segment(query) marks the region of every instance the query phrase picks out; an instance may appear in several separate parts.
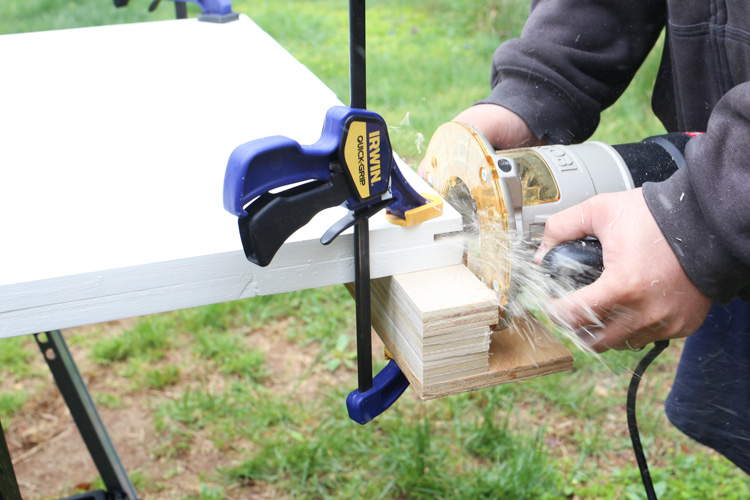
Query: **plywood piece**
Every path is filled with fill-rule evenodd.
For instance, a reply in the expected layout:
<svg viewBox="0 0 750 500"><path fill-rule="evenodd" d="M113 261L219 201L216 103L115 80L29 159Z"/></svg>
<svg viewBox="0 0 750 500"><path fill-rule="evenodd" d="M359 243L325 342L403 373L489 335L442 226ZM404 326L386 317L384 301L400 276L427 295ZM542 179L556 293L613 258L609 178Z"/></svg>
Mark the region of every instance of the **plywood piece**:
<svg viewBox="0 0 750 500"><path fill-rule="evenodd" d="M373 324L374 328L407 377L420 398L426 400L554 373L572 368L573 356L565 346L540 324L519 319L513 320L509 328L484 334L476 324L465 320L463 315L474 318L483 316L486 305L483 301L473 302L467 298L467 290L478 284L484 287L464 266L452 266L444 269L410 273L406 279L396 276L374 281L373 308ZM432 363L425 344L420 346L413 327L403 317L409 317L415 322L414 302L421 303L429 312L423 317L443 322L444 348L436 363ZM479 331L479 338L485 338L487 364L480 363L476 355L472 358L467 357L465 350L467 346L475 346L471 339ZM461 282L455 277L465 270L473 279L473 285L467 285L468 280ZM393 282L407 285L396 293L389 294L388 290L394 289ZM489 324L497 323L498 309L493 300L495 320ZM453 317L455 329L450 328L449 317ZM425 376L424 366L430 366L429 373ZM431 310L429 303L436 306Z"/></svg>
<svg viewBox="0 0 750 500"><path fill-rule="evenodd" d="M378 332L399 332L391 337L396 349L421 382L428 384L448 380L455 377L487 372L489 365L489 345L490 327L498 322L497 296L485 287L463 264L436 269L388 277L372 281L372 306L373 322Z"/></svg>
<svg viewBox="0 0 750 500"><path fill-rule="evenodd" d="M247 262L242 251L236 218L222 208L223 176L231 150L247 141L279 133L307 145L317 140L328 108L342 104L331 90L245 15L235 22L220 25L191 19L0 36L1 94L9 97L2 104L0 163L0 229L4 244L0 246L0 337L32 333L257 296L349 282L354 279L352 234L347 232L325 247L317 239L345 213L339 206L321 213L292 237L266 269ZM370 219L371 273L375 277L453 264L461 261L461 250L434 239L436 234L461 230L460 216L447 205L443 216L409 229L389 224L382 213ZM432 191L402 162L399 167L419 191Z"/></svg>

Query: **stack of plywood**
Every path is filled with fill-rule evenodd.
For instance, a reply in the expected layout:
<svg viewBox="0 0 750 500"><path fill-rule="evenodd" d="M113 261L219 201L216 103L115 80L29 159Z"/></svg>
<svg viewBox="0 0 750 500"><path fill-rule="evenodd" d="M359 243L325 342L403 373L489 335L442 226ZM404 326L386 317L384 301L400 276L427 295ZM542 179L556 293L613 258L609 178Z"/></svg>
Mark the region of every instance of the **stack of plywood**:
<svg viewBox="0 0 750 500"><path fill-rule="evenodd" d="M390 338L396 351L400 353L422 383L429 384L487 372L489 368L489 352L491 327L498 323L498 308L496 295L483 284L462 264L438 269L383 278L372 282L373 308L373 323L377 332L400 332ZM455 290L462 290L459 295L454 294Z"/></svg>
<svg viewBox="0 0 750 500"><path fill-rule="evenodd" d="M571 368L573 364L573 357L566 347L537 322L526 322L522 317L511 321L511 327L493 331L492 327L498 323L499 309L496 295L491 291L462 264L447 267L382 278L372 281L372 320L374 328L420 398L426 400L552 373Z"/></svg>

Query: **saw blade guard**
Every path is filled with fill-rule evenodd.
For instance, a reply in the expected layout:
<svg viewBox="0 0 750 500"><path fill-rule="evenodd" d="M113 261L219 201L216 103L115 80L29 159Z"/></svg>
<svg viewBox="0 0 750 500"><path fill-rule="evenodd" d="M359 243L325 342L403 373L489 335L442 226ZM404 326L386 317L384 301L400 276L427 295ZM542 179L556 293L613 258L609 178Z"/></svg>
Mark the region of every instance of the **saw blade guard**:
<svg viewBox="0 0 750 500"><path fill-rule="evenodd" d="M511 199L510 186L500 180L493 158L495 152L489 143L471 126L456 122L449 122L438 128L431 140L420 169L425 180L452 206L463 216L463 233L459 237L464 239L464 264L489 287L498 294L499 305L502 309L507 302L511 276L510 264L511 238L511 224L513 220L513 206L506 201Z"/></svg>

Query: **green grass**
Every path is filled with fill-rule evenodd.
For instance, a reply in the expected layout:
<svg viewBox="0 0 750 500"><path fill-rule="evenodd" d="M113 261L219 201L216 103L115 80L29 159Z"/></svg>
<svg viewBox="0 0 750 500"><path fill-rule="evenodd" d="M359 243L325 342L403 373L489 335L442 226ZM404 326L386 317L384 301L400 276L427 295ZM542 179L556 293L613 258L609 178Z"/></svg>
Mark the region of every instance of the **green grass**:
<svg viewBox="0 0 750 500"><path fill-rule="evenodd" d="M543 432L527 435L512 431L508 425L481 418L481 423L456 422L457 427L445 429L428 409L412 404L385 415L371 425L357 429L356 439L352 440L351 424L340 418L338 412L324 406L316 414L316 418L285 426L284 432L274 432L256 441L262 445L252 458L224 471L229 479L246 483L260 481L292 489L303 498L475 498L558 498L563 479L543 450ZM466 438L457 440L454 432L459 429L466 431ZM490 416L494 410L488 408L483 415ZM370 467L376 463L377 472Z"/></svg>
<svg viewBox="0 0 750 500"><path fill-rule="evenodd" d="M41 352L31 336L4 338L0 344L0 384L4 389L0 391L0 420L5 421L17 413L29 399L29 390L32 386L34 389L40 385L45 369Z"/></svg>
<svg viewBox="0 0 750 500"><path fill-rule="evenodd" d="M269 429L279 426L285 426L299 418L298 410L292 402L287 402L285 398L274 394L263 388L243 383L233 383L222 390L205 389L201 387L188 387L171 401L158 405L154 412L156 430L163 434L164 440L161 447L165 455L170 456L188 451L197 434L203 431L218 449L228 450L238 445L238 439L254 439Z"/></svg>
<svg viewBox="0 0 750 500"><path fill-rule="evenodd" d="M156 368L147 370L143 373L144 385L149 388L154 389L162 389L176 384L180 380L182 373L180 366L168 365L163 368Z"/></svg>
<svg viewBox="0 0 750 500"><path fill-rule="evenodd" d="M6 418L14 415L27 401L27 394L23 391L12 391L0 394L0 417Z"/></svg>
<svg viewBox="0 0 750 500"><path fill-rule="evenodd" d="M475 499L644 498L624 422L625 386L640 354L615 352L605 354L602 362L579 354L573 371L423 403L414 400L409 391L391 410L364 427L347 418L344 399L354 385L354 304L343 286L237 301L142 318L120 332L105 327L67 332L80 355L94 362L90 374L105 387L94 395L100 406L118 410L145 408L152 419L140 423L156 436L149 449L151 461L131 472L145 498L219 499L266 495L293 498ZM529 4L521 0L372 0L368 2L368 106L386 117L395 149L415 165L429 137L440 124L489 93L490 58L499 42L520 32ZM748 478L727 461L691 442L668 424L662 409L679 351L674 345L648 370L639 399L639 419L656 486L663 498L747 498L750 494ZM348 102L348 36L346 2L339 0L233 1L234 9L247 14L333 89L344 103ZM132 0L128 9L114 9L109 0L4 0L0 5L0 34L168 19L174 17L172 4L164 1L155 14L147 14L148 1ZM650 112L649 100L659 58L656 50L621 100L604 114L594 138L615 143L639 140L662 130ZM23 423L12 418L26 407L47 409L49 395L16 386L45 368L31 339L6 339L0 351L0 372L6 389L0 397L0 416L10 429ZM207 450L218 450L218 458L185 480L193 458ZM62 484L53 498L78 490ZM160 463L174 464L160 472Z"/></svg>
<svg viewBox="0 0 750 500"><path fill-rule="evenodd" d="M2 349L0 349L0 373L4 379L13 376L22 377L40 372L31 361L36 357L41 357L39 349L31 337L14 337L2 340Z"/></svg>
<svg viewBox="0 0 750 500"><path fill-rule="evenodd" d="M391 139L398 153L414 164L424 151L415 144L420 135L427 139L440 124L451 119L464 108L485 97L489 92L489 73L491 56L500 40L499 36L519 33L528 8L523 3L500 0L467 0L460 2L441 0L413 2L387 0L368 2L367 37L368 107L380 113L389 125ZM280 16L277 3L272 1L246 2L246 12L296 57L314 71L345 103L349 103L347 11L341 2L292 0L285 3L284 15ZM408 114L408 124L398 126ZM483 16L484 12L495 13L494 17Z"/></svg>
<svg viewBox="0 0 750 500"><path fill-rule="evenodd" d="M122 361L136 357L151 360L162 359L171 341L171 334L173 330L173 323L169 316L154 316L137 322L134 327L114 337L100 340L93 345L92 355L94 360L101 364L108 364L112 362Z"/></svg>

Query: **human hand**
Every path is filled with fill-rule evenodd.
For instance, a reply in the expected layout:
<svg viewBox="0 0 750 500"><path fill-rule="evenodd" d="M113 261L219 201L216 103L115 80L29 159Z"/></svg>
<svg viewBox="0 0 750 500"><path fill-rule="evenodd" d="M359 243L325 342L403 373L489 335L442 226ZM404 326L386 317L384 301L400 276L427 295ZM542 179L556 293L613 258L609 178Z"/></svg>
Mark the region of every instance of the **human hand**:
<svg viewBox="0 0 750 500"><path fill-rule="evenodd" d="M495 148L503 149L541 145L546 141L537 138L528 126L519 116L502 106L491 104L478 104L463 111L452 120L467 123L473 126L482 133Z"/></svg>
<svg viewBox="0 0 750 500"><path fill-rule="evenodd" d="M474 126L496 149L509 149L528 146L543 145L546 141L537 138L528 126L519 116L502 106L491 104L478 104L463 111L452 120ZM419 164L417 172L421 177L424 173L424 164Z"/></svg>
<svg viewBox="0 0 750 500"><path fill-rule="evenodd" d="M584 342L597 352L602 352L610 348L623 349L626 341L635 349L654 341L688 336L700 327L713 302L690 281L647 207L640 188L630 191L600 195L552 216L547 220L543 241L534 260L538 265L547 250L559 243L591 236L598 238L602 245L605 270L597 281L562 298L552 300L548 307L549 314L557 322L578 331Z"/></svg>

